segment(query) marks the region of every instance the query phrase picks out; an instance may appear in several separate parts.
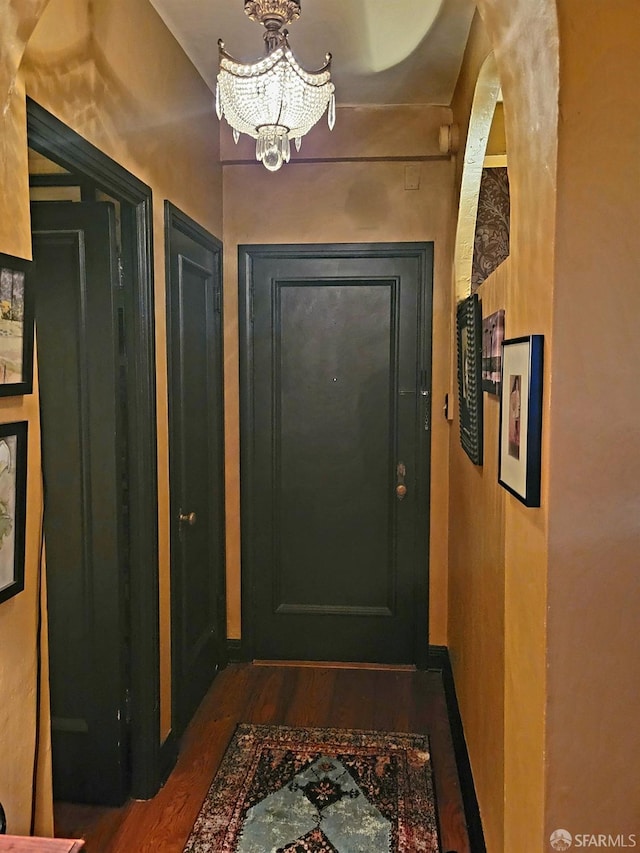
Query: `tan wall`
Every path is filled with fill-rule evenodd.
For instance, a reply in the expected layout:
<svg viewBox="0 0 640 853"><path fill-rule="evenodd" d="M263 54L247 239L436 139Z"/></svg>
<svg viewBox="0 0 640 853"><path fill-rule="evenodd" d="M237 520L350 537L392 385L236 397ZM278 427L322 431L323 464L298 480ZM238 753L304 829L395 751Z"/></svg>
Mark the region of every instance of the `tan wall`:
<svg viewBox="0 0 640 853"><path fill-rule="evenodd" d="M218 236L222 235L222 200L218 126L211 110L211 95L147 0L42 0L16 0L0 12L0 34L4 51L0 65L0 141L2 160L0 203L0 250L27 257L31 256L24 90L39 103L153 188L154 216L158 416L159 530L161 598L161 725L163 737L170 727L170 678L167 417L164 272L163 199L168 198ZM23 833L29 830L34 734L36 591L35 586L41 507L38 406L35 395L1 401L2 421L27 418L30 424L26 576L26 592L0 607L0 798L7 810L10 832ZM51 788L44 755L41 832L50 829ZM19 74L18 69L26 42L30 41Z"/></svg>
<svg viewBox="0 0 640 853"><path fill-rule="evenodd" d="M506 138L504 120L504 107L503 103L499 101L496 105L487 146L486 154L489 156L498 156L506 154Z"/></svg>
<svg viewBox="0 0 640 853"><path fill-rule="evenodd" d="M471 466L452 439L450 526L450 645L489 851L536 852L549 849L549 833L561 826L575 835L612 835L608 847L637 845L640 795L634 756L640 753L637 630L640 587L636 581L640 460L636 445L640 397L634 393L635 317L639 308L637 226L640 219L639 116L637 106L640 22L636 0L606 4L570 0L555 3L478 1L501 75L512 202L512 256L480 289L485 314L505 306L507 335L545 333L542 509L527 510L495 485L498 406L485 398L485 463L482 473ZM480 66L482 37L474 32L462 73L453 113L463 126L469 109L471 85Z"/></svg>
<svg viewBox="0 0 640 853"><path fill-rule="evenodd" d="M548 461L543 474L543 509L527 509L497 486L497 438L499 405L485 394L485 459L483 469L476 469L460 450L457 432L452 432L451 457L449 640L462 713L490 853L516 849L519 853L541 853L543 828L546 673L546 598ZM546 355L550 358L553 279L558 70L554 3L541 0L477 0L489 40L475 24L454 100L454 115L463 130L463 143L475 78L489 48L494 50L502 86L512 203L511 258L480 288L484 315L505 307L507 337L536 333L544 334ZM546 366L543 459L548 460L550 369Z"/></svg>
<svg viewBox="0 0 640 853"><path fill-rule="evenodd" d="M449 597L449 645L456 678L456 687L479 800L488 850L495 853L504 849L504 611L505 607L504 502L502 490L498 488L494 473L497 469L498 402L496 397L484 395L484 464L482 468L474 467L460 446L458 420L453 426L451 437L450 474ZM475 16L453 103L454 118L461 126L461 152L457 159L457 186L461 186L464 150L477 78L491 47L480 17ZM482 288L482 307L485 315L504 307L505 269L504 265ZM451 370L455 376L455 356Z"/></svg>
<svg viewBox="0 0 640 853"><path fill-rule="evenodd" d="M305 163L293 153L292 162L274 176L258 164L224 165L224 193L226 402L228 550L227 555L228 591L228 630L231 637L240 637L239 486L238 457L238 415L237 244L346 242L435 241L433 373L433 409L430 584L430 642L444 645L447 635L447 546L442 531L447 529L448 501L448 423L439 413L449 385L449 340L453 166L448 159L391 162L366 160ZM370 137L377 125L384 126L378 110L359 111L369 132L358 133L358 116L346 118L354 134L342 150L356 157L373 149L388 157L395 148ZM413 155L437 155L438 126L451 118L448 110L436 109L420 119L419 149L413 137ZM421 176L420 190L405 190L405 166L419 165ZM410 124L416 119L411 110L404 119Z"/></svg>
<svg viewBox="0 0 640 853"><path fill-rule="evenodd" d="M548 658L546 835L561 826L574 834L636 834L636 845L640 846L640 784L637 764L640 756L640 663L638 625L640 594L638 545L640 538L640 400L637 373L639 350L637 320L640 313L640 114L638 92L640 76L640 11L637 0L563 0L559 5L561 68L557 240L555 279L549 519Z"/></svg>

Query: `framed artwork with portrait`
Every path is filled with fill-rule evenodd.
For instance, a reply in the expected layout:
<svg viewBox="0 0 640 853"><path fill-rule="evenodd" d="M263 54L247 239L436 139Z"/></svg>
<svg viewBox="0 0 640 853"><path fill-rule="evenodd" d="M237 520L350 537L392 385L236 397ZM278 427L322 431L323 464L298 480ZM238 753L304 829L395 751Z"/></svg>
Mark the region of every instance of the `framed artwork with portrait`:
<svg viewBox="0 0 640 853"><path fill-rule="evenodd" d="M530 336L504 340L502 348L502 391L500 415L499 483L526 506L540 507L542 408L543 335Z"/></svg>

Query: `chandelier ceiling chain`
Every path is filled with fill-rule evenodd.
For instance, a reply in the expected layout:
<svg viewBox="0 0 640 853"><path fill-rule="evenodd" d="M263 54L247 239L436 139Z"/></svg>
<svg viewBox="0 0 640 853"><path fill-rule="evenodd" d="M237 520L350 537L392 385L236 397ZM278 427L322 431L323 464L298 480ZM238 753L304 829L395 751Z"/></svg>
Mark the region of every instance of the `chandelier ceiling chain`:
<svg viewBox="0 0 640 853"><path fill-rule="evenodd" d="M335 122L335 88L330 78L331 55L327 53L325 66L315 72L307 72L298 63L289 47L286 25L299 18L301 13L301 0L245 0L244 7L248 18L264 25L267 54L263 60L250 64L240 63L225 51L223 41L219 41L220 68L216 88L216 110L219 120L224 116L232 128L235 142L243 132L256 139L256 159L271 171L276 171L291 158L291 139L299 152L302 138L327 111L329 128L333 129Z"/></svg>

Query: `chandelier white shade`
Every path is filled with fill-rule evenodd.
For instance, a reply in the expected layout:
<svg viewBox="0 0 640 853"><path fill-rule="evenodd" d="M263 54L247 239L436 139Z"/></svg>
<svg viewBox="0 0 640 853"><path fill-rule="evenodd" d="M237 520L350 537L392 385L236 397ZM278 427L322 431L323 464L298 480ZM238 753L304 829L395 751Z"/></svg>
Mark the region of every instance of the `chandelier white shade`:
<svg viewBox="0 0 640 853"><path fill-rule="evenodd" d="M325 66L316 72L307 72L299 65L288 44L286 31L270 26L265 37L269 51L263 60L250 64L241 64L225 51L223 42L219 40L220 66L216 90L216 110L219 120L224 116L234 132L235 142L242 132L256 139L256 157L269 171L275 171L290 159L291 141L300 149L301 139L328 110L328 124L332 130L335 122L335 89L330 77L331 56L327 54Z"/></svg>

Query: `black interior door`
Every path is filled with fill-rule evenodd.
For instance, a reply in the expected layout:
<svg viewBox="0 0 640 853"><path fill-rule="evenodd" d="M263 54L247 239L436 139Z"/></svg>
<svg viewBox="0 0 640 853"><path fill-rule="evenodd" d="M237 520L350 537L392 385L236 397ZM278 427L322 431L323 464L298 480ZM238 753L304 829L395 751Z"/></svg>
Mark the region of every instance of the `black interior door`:
<svg viewBox="0 0 640 853"><path fill-rule="evenodd" d="M126 472L120 440L118 393L120 362L117 305L117 267L114 207L109 203L35 203L32 207L33 246L37 272L36 320L45 494L45 527L50 663L54 797L68 801L119 805L128 794L127 666L126 617L127 554L123 502Z"/></svg>
<svg viewBox="0 0 640 853"><path fill-rule="evenodd" d="M253 652L257 658L362 661L390 663L418 663L419 648L427 648L427 566L431 289L431 247L404 246L252 247L243 252L245 274L240 287L246 308L246 359L242 367L243 395L242 459L243 565L249 567L250 576L242 575L250 600L242 624L255 627Z"/></svg>
<svg viewBox="0 0 640 853"><path fill-rule="evenodd" d="M221 297L221 243L168 202L165 207L167 226L167 301L169 368L171 510L171 544L173 729L178 735L182 733L211 683L224 657L226 636L224 566L223 384Z"/></svg>

